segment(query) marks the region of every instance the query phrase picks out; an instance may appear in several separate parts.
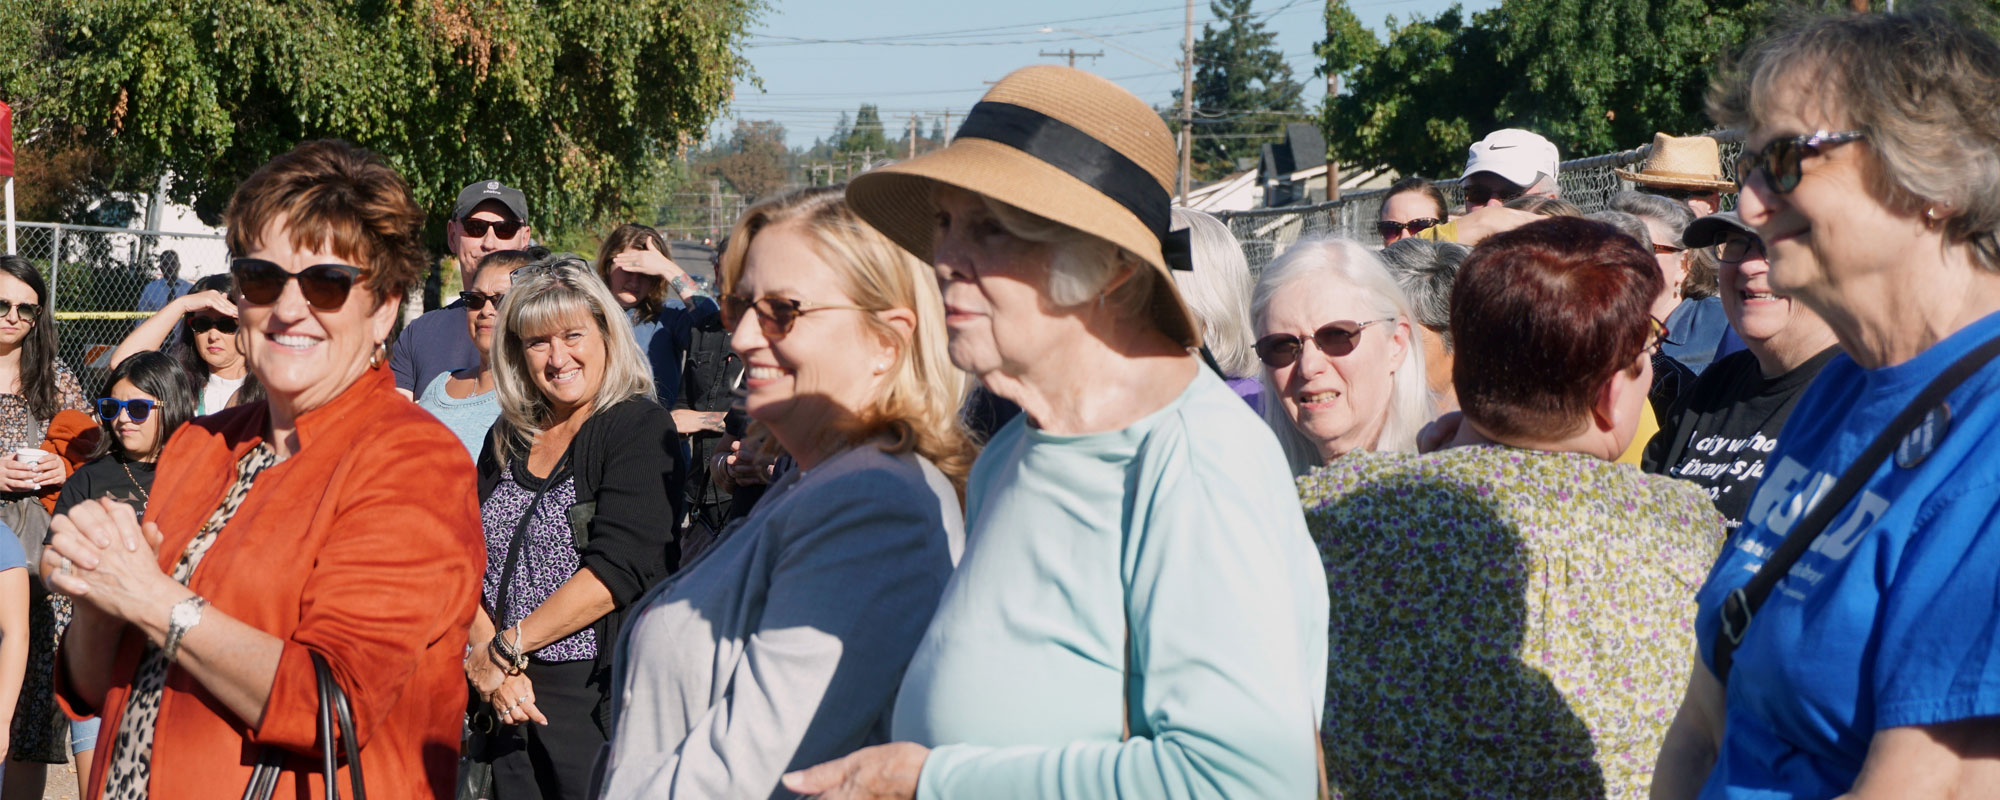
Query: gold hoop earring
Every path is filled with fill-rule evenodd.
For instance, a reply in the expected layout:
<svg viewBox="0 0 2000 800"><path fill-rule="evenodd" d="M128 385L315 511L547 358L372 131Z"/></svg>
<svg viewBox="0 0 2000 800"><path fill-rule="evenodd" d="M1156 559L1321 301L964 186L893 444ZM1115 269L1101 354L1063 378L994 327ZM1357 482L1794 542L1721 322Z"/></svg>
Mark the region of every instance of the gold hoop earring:
<svg viewBox="0 0 2000 800"><path fill-rule="evenodd" d="M388 360L388 356L386 345L382 342L378 341L370 355L369 364L370 369L377 369Z"/></svg>

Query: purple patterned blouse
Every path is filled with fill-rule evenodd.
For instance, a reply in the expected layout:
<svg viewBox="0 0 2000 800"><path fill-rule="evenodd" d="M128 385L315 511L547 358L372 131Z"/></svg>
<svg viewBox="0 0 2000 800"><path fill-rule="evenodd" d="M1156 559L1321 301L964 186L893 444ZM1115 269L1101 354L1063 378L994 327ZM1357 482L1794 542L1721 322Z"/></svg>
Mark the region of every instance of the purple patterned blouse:
<svg viewBox="0 0 2000 800"><path fill-rule="evenodd" d="M526 530L527 540L520 550L518 563L511 578L506 608L499 610L500 580L507 561L511 538L541 483L531 478L517 480L512 461L504 467L501 479L481 506L488 560L482 588L486 609L497 610L502 630L531 613L582 567L568 522L567 511L576 501L575 478L566 469L561 475L561 483L549 489ZM531 654L543 662L568 662L592 660L598 654L594 629L586 627Z"/></svg>

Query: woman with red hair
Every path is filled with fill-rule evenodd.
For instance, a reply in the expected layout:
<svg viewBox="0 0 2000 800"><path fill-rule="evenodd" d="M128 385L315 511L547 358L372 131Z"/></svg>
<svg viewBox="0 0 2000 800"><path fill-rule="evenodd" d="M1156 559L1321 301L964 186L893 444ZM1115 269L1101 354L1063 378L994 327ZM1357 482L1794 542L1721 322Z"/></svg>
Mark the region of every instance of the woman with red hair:
<svg viewBox="0 0 2000 800"><path fill-rule="evenodd" d="M1540 797L1642 797L1680 691L1680 672L1692 647L1693 595L1719 543L1719 519L1700 489L1613 462L1631 442L1650 383L1650 355L1661 336L1648 311L1662 280L1652 255L1605 223L1554 217L1487 239L1463 262L1452 290L1450 329L1457 348L1453 371L1464 419L1446 449L1430 454L1358 451L1309 473L1299 482L1307 517L1327 567L1332 610L1329 676L1324 734L1329 779L1348 796L1390 795Z"/></svg>

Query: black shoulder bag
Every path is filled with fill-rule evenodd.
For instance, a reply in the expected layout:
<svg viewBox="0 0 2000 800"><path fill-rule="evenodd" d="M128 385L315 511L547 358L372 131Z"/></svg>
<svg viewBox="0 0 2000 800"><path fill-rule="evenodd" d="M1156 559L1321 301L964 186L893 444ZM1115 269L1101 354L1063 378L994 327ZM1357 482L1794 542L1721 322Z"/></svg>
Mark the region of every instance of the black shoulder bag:
<svg viewBox="0 0 2000 800"><path fill-rule="evenodd" d="M1726 685L1734 654L1754 616L1783 577L1873 475L1882 462L1934 411L1949 415L1944 399L1956 388L2000 354L2000 337L1994 338L1965 354L1930 382L1890 423L1843 473L1835 484L1790 531L1778 548L1747 583L1729 594L1720 610L1720 623L1713 647L1714 673L1718 681Z"/></svg>
<svg viewBox="0 0 2000 800"><path fill-rule="evenodd" d="M316 652L310 652L318 684L318 723L325 796L330 800L339 800L341 795L336 777L339 757L343 752L350 770L350 786L354 800L365 800L365 784L350 702L323 656ZM261 749L250 781L243 795L243 800L270 800L274 795L285 758L284 750L268 746Z"/></svg>

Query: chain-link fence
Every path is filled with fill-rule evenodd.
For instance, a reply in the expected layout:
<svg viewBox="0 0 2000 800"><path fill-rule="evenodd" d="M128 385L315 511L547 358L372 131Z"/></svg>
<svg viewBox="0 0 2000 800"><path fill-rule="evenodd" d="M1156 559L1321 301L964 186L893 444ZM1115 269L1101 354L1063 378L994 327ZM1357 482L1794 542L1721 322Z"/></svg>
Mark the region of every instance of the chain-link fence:
<svg viewBox="0 0 2000 800"><path fill-rule="evenodd" d="M1332 233L1372 245L1381 243L1375 225L1388 190L1378 189L1344 195L1339 200L1308 206L1219 212L1215 215L1229 226L1243 247L1253 272L1261 271L1262 267L1294 242L1309 236ZM1564 161L1560 164L1558 179L1561 197L1581 207L1586 213L1604 208L1613 194L1633 187L1612 171L1645 161L1650 156L1651 144L1625 151ZM1733 130L1703 134L1719 142L1725 179L1734 180L1736 156L1741 152L1741 135ZM1454 209L1462 208L1465 199L1458 178L1435 183Z"/></svg>
<svg viewBox="0 0 2000 800"><path fill-rule="evenodd" d="M33 263L50 287L58 327L59 355L91 393L100 391L110 352L137 324L172 297L186 292L187 284L202 276L227 270L227 250L222 235L182 233L45 223L17 222L17 253ZM180 283L170 286L162 277L162 265L173 266Z"/></svg>

